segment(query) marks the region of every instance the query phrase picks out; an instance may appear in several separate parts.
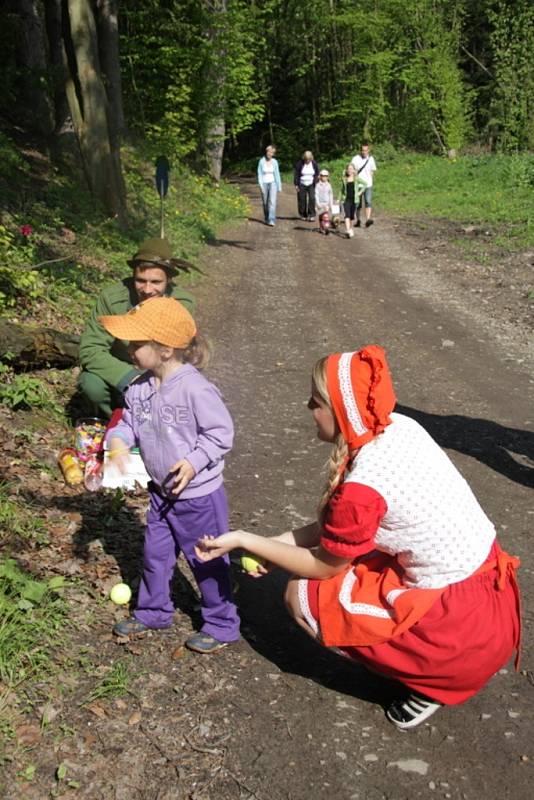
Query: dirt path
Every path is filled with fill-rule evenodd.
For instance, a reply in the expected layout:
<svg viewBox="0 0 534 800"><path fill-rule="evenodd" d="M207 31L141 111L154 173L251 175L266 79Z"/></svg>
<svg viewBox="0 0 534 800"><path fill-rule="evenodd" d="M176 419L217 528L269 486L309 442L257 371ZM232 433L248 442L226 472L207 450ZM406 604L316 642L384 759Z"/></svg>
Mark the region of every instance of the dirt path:
<svg viewBox="0 0 534 800"><path fill-rule="evenodd" d="M236 443L226 471L233 523L269 535L311 520L323 479L321 471L329 450L316 439L306 411L311 367L318 356L372 342L382 343L388 351L400 404L427 427L464 473L497 527L504 546L523 560L522 582L526 597L525 648L521 674L509 665L468 705L442 711L412 734L399 734L386 722L383 710L396 688L314 646L287 621L281 598L285 577L277 572L258 582L236 572L237 594L243 622L243 642L211 658L194 656L179 647L195 619L194 598L184 579L177 584L178 615L172 631L117 645L108 634L112 619L121 614L95 601L94 624L78 629L88 673L126 657L138 673L125 700L85 704L84 670L73 664L74 685L53 700L60 720L72 731L69 735L43 738L39 752L39 782L8 785L6 798L78 797L93 800L253 800L406 800L414 798L525 800L531 797L534 757L532 626L532 493L534 462L531 355L507 326L496 329L466 293L460 295L443 273L413 255L410 244L383 220L349 241L337 236L321 237L294 217L294 196L288 192L280 198L278 222L274 230L263 225L255 192L251 219L207 247L203 267L208 275L196 289L201 327L217 342L211 377L223 390L236 423ZM102 558L115 559L128 580L139 566L139 530L131 552L119 532L104 540ZM79 786L70 788L53 777L60 761Z"/></svg>
<svg viewBox="0 0 534 800"><path fill-rule="evenodd" d="M365 342L379 342L387 348L400 403L429 429L468 478L497 527L505 545L524 560L523 584L527 592L533 565L531 547L534 443L530 352L513 338L513 328L495 325L473 302L473 293L461 292L410 252L410 244L397 235L390 224L380 222L348 241L337 236L322 237L294 218L294 198L283 194L279 211L282 217L274 230L257 223L258 205L251 221L210 256L210 275L218 290L201 299L202 318L218 343L216 378L224 387L237 422L238 438L227 476L236 524L257 523L257 530L271 534L310 519L321 483L320 468L328 450L315 441L305 408L310 368L316 358L329 352L354 348ZM485 691L464 707L446 710L413 736L395 734L385 723L379 697L383 687L332 659L323 658L283 620L280 600L269 584L247 581L241 594L244 617L258 639L252 643L263 659L253 718L233 736L241 764L250 763L260 797L400 798L439 796L463 798L530 797L527 780L532 760L532 675L499 674ZM526 611L524 671L533 670L528 648L533 632ZM403 773L412 758L422 774ZM237 291L240 313L234 310Z"/></svg>

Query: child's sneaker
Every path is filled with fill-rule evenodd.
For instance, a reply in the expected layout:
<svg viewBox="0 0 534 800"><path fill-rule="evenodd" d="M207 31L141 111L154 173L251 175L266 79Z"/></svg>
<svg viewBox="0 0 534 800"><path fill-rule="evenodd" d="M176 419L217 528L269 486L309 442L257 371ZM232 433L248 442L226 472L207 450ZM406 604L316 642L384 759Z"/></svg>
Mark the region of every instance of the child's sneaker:
<svg viewBox="0 0 534 800"><path fill-rule="evenodd" d="M436 712L442 706L419 693L413 692L403 701L394 701L386 711L386 715L389 721L393 723L398 729L409 729L417 726L423 722Z"/></svg>
<svg viewBox="0 0 534 800"><path fill-rule="evenodd" d="M348 232L348 238L352 238L354 237L354 233L353 229L350 229Z"/></svg>
<svg viewBox="0 0 534 800"><path fill-rule="evenodd" d="M206 654L214 653L228 646L231 642L221 642L209 634L201 632L194 633L185 642L185 646L189 649L199 653Z"/></svg>
<svg viewBox="0 0 534 800"><path fill-rule="evenodd" d="M113 632L115 635L124 637L127 636L142 633L150 629L144 623L132 616L119 622L113 627Z"/></svg>

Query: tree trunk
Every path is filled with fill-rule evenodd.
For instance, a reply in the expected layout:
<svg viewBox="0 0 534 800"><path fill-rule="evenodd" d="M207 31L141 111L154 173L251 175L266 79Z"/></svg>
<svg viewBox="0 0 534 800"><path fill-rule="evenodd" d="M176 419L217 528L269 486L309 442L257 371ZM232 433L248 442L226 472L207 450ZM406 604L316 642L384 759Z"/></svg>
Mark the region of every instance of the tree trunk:
<svg viewBox="0 0 534 800"><path fill-rule="evenodd" d="M108 113L111 142L118 142L125 128L122 98L122 86L119 57L118 14L118 0L97 0L97 16L99 53L102 70L106 83L106 90L109 103Z"/></svg>
<svg viewBox="0 0 534 800"><path fill-rule="evenodd" d="M47 60L44 27L38 8L37 0L18 0L12 4L14 10L21 19L22 25L21 35L18 42L18 52L23 70L21 95L24 99L26 108L27 123L41 134L49 135L52 131L54 126L52 106L50 98L47 92L44 77L47 70Z"/></svg>
<svg viewBox="0 0 534 800"><path fill-rule="evenodd" d="M0 359L15 366L30 367L51 365L67 367L78 363L79 337L67 334L48 328L33 328L12 323L0 319Z"/></svg>
<svg viewBox="0 0 534 800"><path fill-rule="evenodd" d="M107 111L111 151L111 156L114 163L114 169L120 183L120 193L122 197L126 198L126 189L123 178L120 152L121 138L125 128L125 124L122 97L122 86L119 55L118 15L118 0L97 0L97 18L100 61L106 84L106 91L108 99Z"/></svg>
<svg viewBox="0 0 534 800"><path fill-rule="evenodd" d="M223 157L224 153L225 129L225 121L223 117L212 121L206 136L205 148L208 161L208 170L215 183L218 183L221 177Z"/></svg>
<svg viewBox="0 0 534 800"><path fill-rule="evenodd" d="M66 90L74 126L80 148L84 170L91 191L103 204L110 214L117 217L122 225L126 225L126 205L121 173L117 155L112 146L108 122L108 101L100 70L97 30L90 0L63 0L63 27L68 73Z"/></svg>
<svg viewBox="0 0 534 800"><path fill-rule="evenodd" d="M69 125L70 115L69 107L65 90L66 77L62 33L62 0L45 0L45 19L48 42L50 64L52 69L54 92L55 126L53 131L57 134L63 133Z"/></svg>
<svg viewBox="0 0 534 800"><path fill-rule="evenodd" d="M208 19L213 18L213 24L208 25L206 35L212 44L212 54L206 70L205 82L208 90L206 94L206 132L204 138L204 149L210 175L216 183L220 180L224 150L225 134L225 119L224 114L225 104L224 93L225 89L224 46L221 40L224 25L222 16L227 12L227 0L204 0Z"/></svg>

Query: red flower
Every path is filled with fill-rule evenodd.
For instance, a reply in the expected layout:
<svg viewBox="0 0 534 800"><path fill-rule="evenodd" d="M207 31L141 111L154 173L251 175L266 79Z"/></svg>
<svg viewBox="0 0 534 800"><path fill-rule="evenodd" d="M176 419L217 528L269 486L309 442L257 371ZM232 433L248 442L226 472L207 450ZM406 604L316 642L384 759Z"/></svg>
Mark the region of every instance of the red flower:
<svg viewBox="0 0 534 800"><path fill-rule="evenodd" d="M27 237L31 236L33 233L33 229L30 225L26 224L20 227L20 232L22 236Z"/></svg>

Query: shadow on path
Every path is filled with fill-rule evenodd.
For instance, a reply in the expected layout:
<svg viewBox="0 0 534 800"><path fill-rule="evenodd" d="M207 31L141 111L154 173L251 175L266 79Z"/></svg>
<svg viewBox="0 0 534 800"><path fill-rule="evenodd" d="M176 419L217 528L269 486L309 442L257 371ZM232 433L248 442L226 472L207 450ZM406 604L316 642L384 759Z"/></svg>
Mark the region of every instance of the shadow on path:
<svg viewBox="0 0 534 800"><path fill-rule="evenodd" d="M441 447L456 450L474 458L512 481L530 488L534 487L534 433L530 431L505 427L490 420L454 415L442 415L432 414L398 404L395 410L414 419L422 425Z"/></svg>
<svg viewBox="0 0 534 800"><path fill-rule="evenodd" d="M72 557L78 560L82 566L93 566L99 575L99 566L104 569L102 554L112 557L118 568L123 581L132 588L133 598L129 607L134 610L143 567L144 521L140 518L138 510L127 505L120 491L46 496L39 495L27 489L21 489L19 494L30 506L58 510L64 513L80 515L80 521L72 537ZM171 596L176 609L190 617L193 626L198 626L199 616L197 591L182 570L179 562L175 569L171 587ZM51 546L63 550L60 543L54 541ZM100 542L96 548L93 543Z"/></svg>
<svg viewBox="0 0 534 800"><path fill-rule="evenodd" d="M248 245L245 241L241 240L222 239L216 238L209 238L206 242L207 245L211 247L222 247L224 246L233 247L250 251L255 251L256 247Z"/></svg>
<svg viewBox="0 0 534 800"><path fill-rule="evenodd" d="M236 568L236 598L242 622L241 633L252 649L279 668L283 673L299 675L336 692L368 702L387 707L393 699L407 695L406 688L397 683L370 672L363 666L342 657L319 645L306 635L289 617L283 599L284 589L289 577L279 569L260 579L251 578Z"/></svg>

